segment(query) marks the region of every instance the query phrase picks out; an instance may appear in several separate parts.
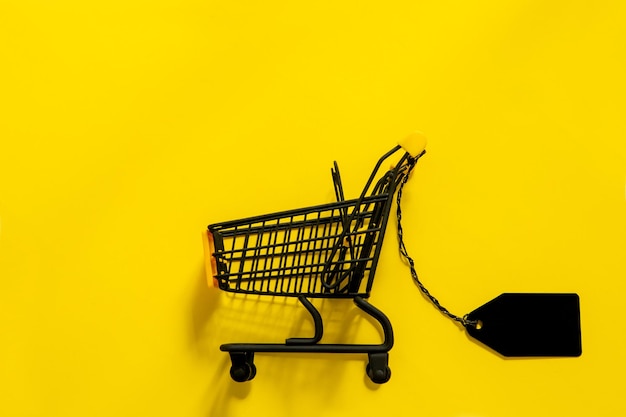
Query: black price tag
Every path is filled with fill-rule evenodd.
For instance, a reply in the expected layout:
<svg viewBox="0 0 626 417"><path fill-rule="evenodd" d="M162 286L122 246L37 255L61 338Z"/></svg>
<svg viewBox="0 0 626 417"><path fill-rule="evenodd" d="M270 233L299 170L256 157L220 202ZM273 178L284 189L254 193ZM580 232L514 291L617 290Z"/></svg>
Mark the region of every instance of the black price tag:
<svg viewBox="0 0 626 417"><path fill-rule="evenodd" d="M464 319L475 324L465 326L469 335L506 357L576 357L582 354L579 298L577 294L559 293L504 293L467 315Z"/></svg>

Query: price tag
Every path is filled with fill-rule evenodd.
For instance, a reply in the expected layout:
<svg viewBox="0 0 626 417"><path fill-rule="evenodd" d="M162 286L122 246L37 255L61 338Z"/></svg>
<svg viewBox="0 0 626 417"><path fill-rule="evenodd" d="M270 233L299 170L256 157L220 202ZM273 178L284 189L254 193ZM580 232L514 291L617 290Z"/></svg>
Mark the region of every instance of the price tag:
<svg viewBox="0 0 626 417"><path fill-rule="evenodd" d="M466 325L466 329L470 336L504 356L511 357L576 357L582 354L579 298L577 294L565 293L504 293L468 314L464 319L472 325Z"/></svg>

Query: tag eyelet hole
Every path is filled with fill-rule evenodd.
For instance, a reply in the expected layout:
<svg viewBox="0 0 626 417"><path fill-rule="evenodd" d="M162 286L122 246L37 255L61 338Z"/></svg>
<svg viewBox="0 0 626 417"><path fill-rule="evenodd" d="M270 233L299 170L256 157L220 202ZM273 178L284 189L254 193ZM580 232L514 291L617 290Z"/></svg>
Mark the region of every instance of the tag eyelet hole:
<svg viewBox="0 0 626 417"><path fill-rule="evenodd" d="M475 329L478 330L482 329L483 325L483 322L480 320L478 320L475 325Z"/></svg>

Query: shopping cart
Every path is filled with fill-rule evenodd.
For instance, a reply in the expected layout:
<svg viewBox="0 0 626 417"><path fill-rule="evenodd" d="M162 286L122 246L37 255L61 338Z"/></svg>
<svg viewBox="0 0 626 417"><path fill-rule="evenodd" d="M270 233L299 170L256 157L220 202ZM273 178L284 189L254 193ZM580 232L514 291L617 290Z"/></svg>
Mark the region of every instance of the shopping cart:
<svg viewBox="0 0 626 417"><path fill-rule="evenodd" d="M388 353L393 345L393 331L390 321L382 312L367 301L371 290L394 194L398 185L406 179L417 161L424 153L425 139L417 133L408 137L379 159L358 198L346 201L337 162L331 170L337 202L209 225L203 236L205 243L205 257L209 282L223 291L246 294L296 297L311 315L314 323L314 335L310 338L289 338L283 343L231 343L222 345L220 349L231 354L231 378L239 382L251 380L256 374L253 354L261 352L363 353L368 355L367 375L375 383L386 383L392 374L388 365ZM384 340L381 344L338 344L320 343L323 333L323 318L308 298L351 298L358 307L379 322L382 327ZM405 151L397 163L382 175L377 175L383 162L401 149Z"/></svg>

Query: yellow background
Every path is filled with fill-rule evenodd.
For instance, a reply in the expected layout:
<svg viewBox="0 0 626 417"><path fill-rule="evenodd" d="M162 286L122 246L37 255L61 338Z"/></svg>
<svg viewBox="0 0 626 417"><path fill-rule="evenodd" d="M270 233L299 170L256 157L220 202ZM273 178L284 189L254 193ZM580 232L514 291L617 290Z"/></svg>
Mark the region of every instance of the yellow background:
<svg viewBox="0 0 626 417"><path fill-rule="evenodd" d="M467 417L508 416L626 416L621 383L626 370L624 318L626 226L626 149L624 116L626 91L626 3L621 1L321 1L315 2L243 1L50 1L0 0L0 416L284 416L409 415ZM306 312L288 299L243 299L205 286L200 232L208 223L331 201L330 163L339 160L348 197L355 197L376 159L414 128L430 136L428 151L405 190L405 238L426 286L456 314L465 314L502 292L531 291L578 292L582 300L583 356L575 359L505 360L476 344L423 299L398 256L394 221L390 225L371 299L393 322L397 340L391 355L392 381L377 388L365 380L363 355L257 355L257 379L244 385L230 382L228 355L218 350L220 343L279 340L312 332ZM315 301L328 323L328 340L377 342L379 332L347 303Z"/></svg>

